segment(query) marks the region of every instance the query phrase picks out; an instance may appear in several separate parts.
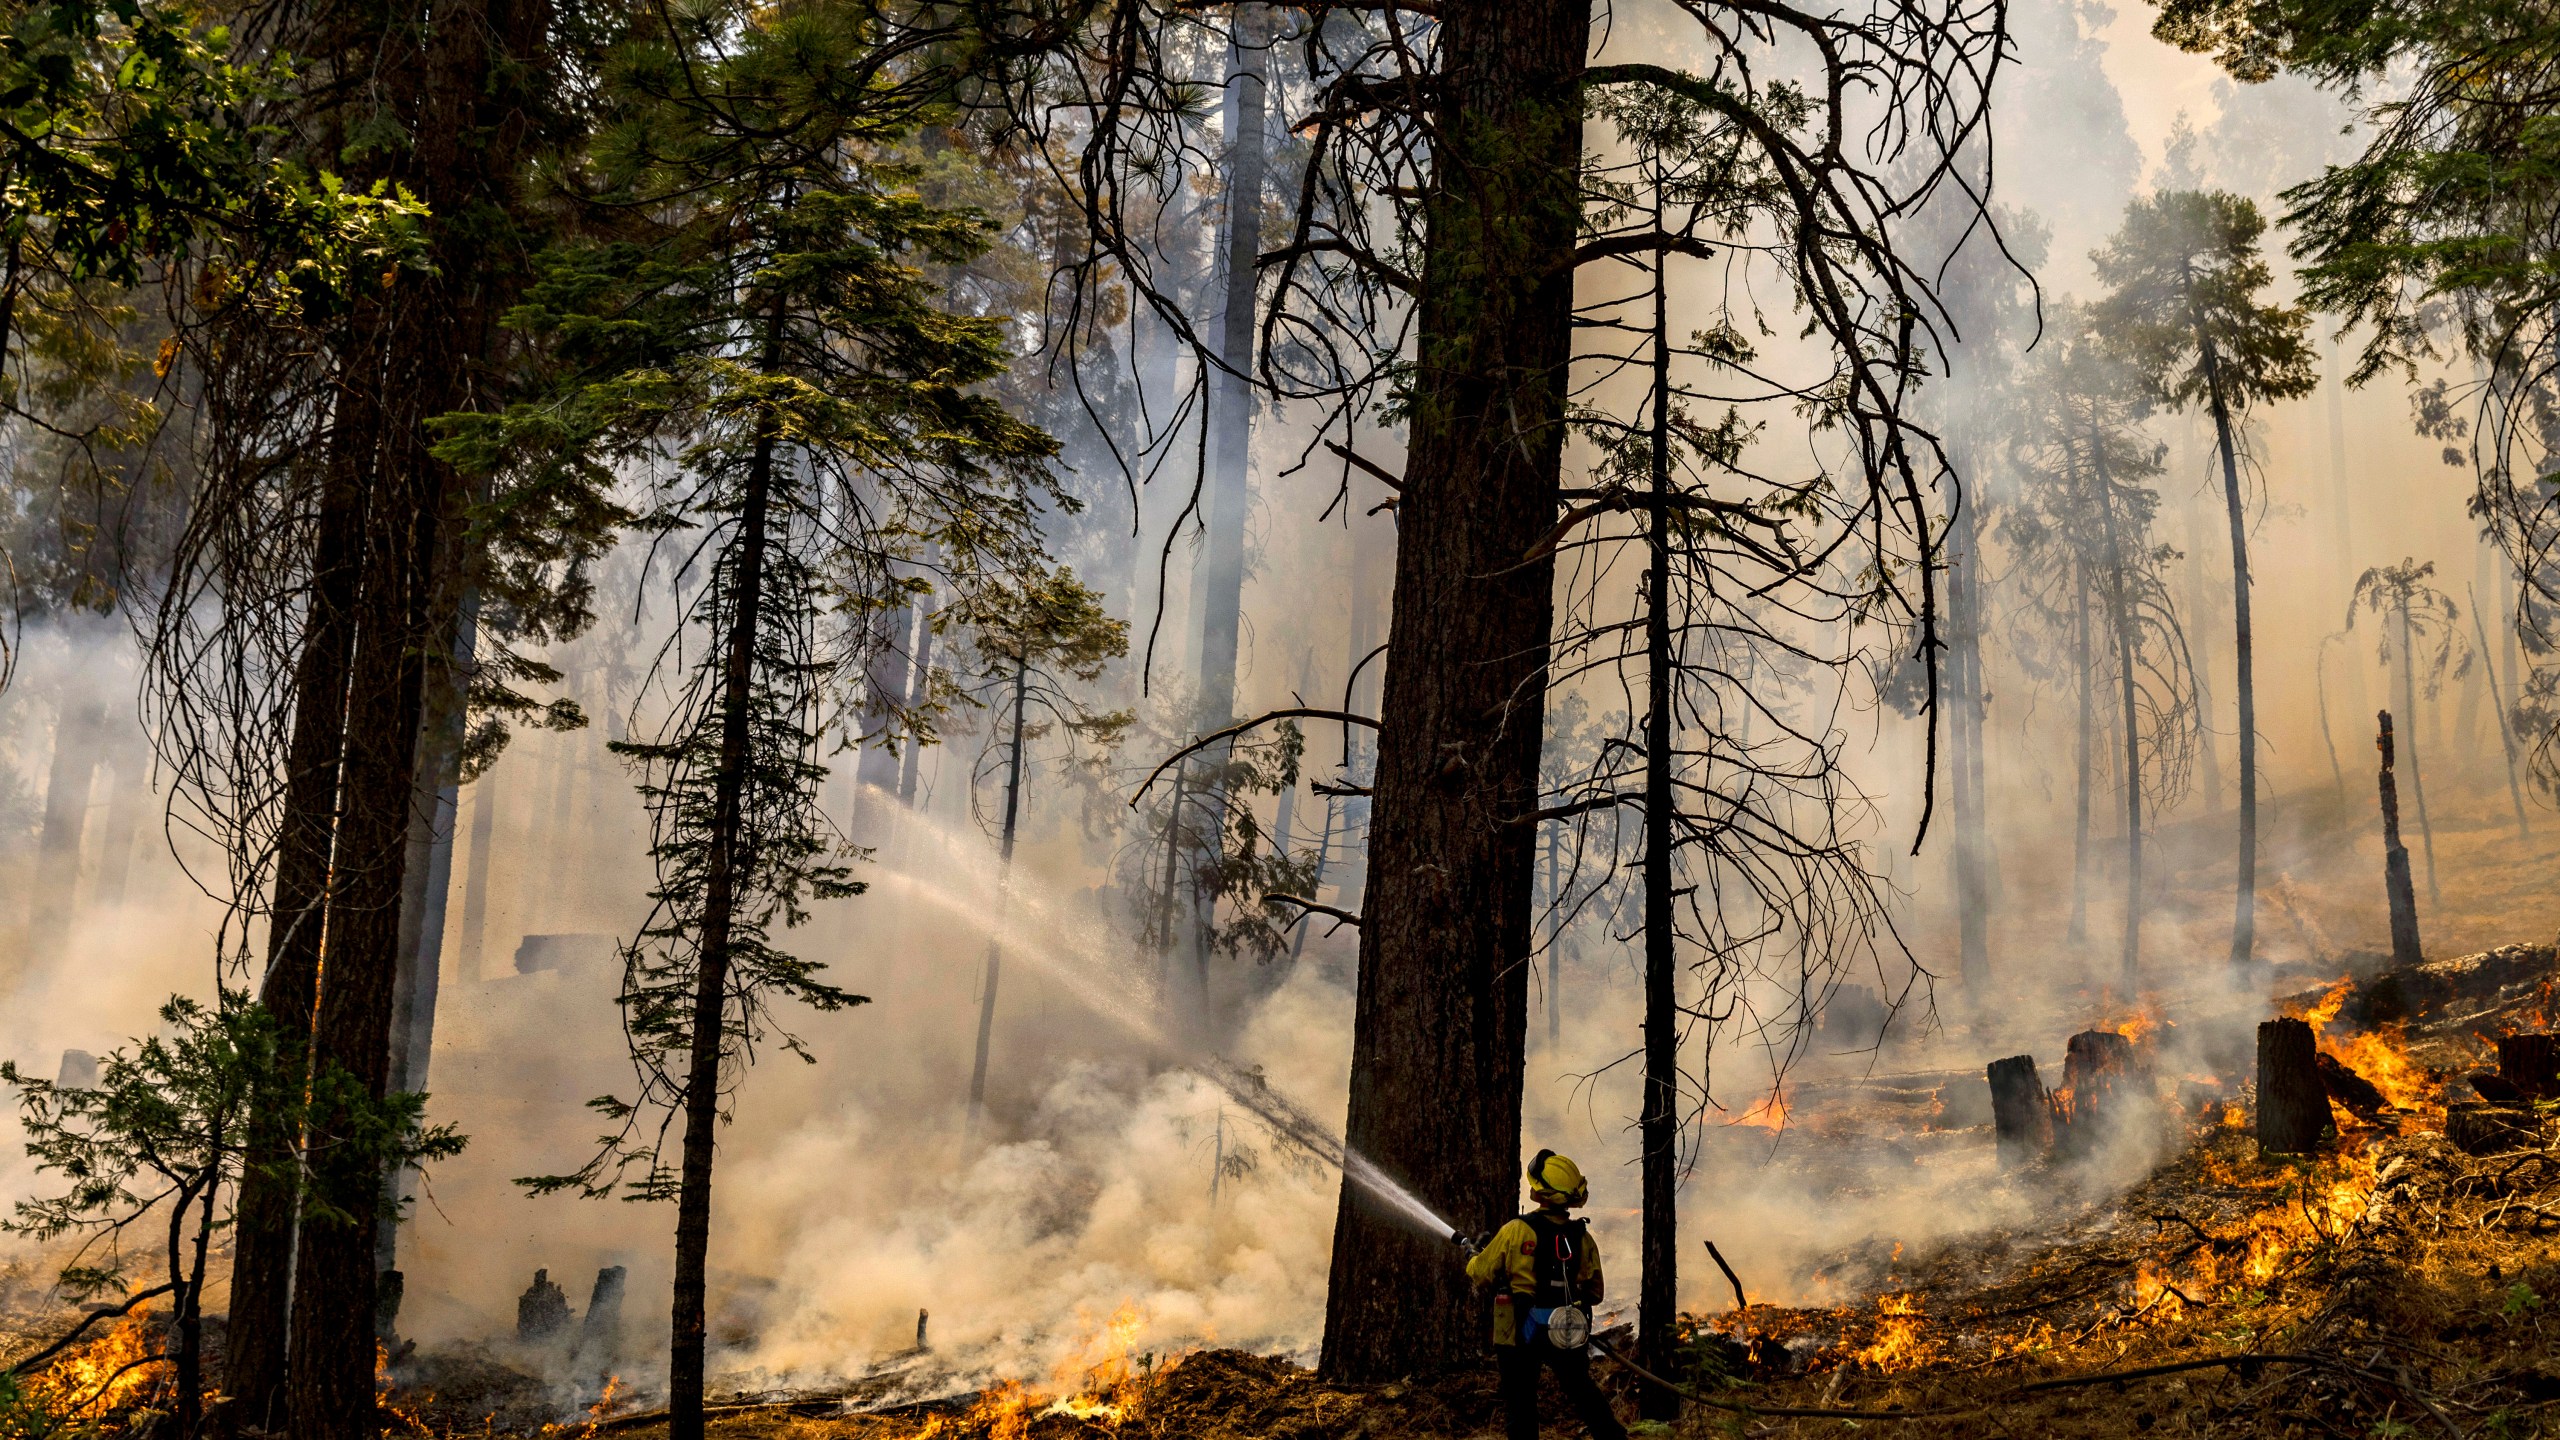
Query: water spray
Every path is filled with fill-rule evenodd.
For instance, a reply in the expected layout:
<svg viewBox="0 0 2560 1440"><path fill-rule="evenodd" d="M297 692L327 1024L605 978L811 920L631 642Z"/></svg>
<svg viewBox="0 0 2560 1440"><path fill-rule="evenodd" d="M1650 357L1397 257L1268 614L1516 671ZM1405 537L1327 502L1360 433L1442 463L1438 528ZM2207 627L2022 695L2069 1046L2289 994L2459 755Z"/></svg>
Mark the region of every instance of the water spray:
<svg viewBox="0 0 2560 1440"><path fill-rule="evenodd" d="M1075 925L1051 906L1035 878L1018 872L1011 879L1007 904L994 911L911 872L889 878L922 899L997 939L1009 954L1026 958L1065 985L1086 1008L1179 1058L1183 1065L1224 1091L1277 1137L1335 1169L1401 1219L1473 1256L1483 1244L1434 1212L1422 1199L1295 1102L1272 1088L1259 1070L1240 1067L1220 1056L1197 1054L1168 1035L1155 1016L1132 1003L1131 996L1142 993L1141 978L1119 953L1082 940ZM951 859L965 865L974 857L939 826L927 827Z"/></svg>

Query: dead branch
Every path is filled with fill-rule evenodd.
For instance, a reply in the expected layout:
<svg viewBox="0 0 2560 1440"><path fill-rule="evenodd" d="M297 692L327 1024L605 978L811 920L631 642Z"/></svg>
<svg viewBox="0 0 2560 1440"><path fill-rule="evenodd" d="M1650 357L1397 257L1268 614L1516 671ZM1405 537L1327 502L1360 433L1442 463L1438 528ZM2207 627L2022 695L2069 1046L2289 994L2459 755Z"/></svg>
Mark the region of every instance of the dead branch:
<svg viewBox="0 0 2560 1440"><path fill-rule="evenodd" d="M1271 892L1264 897L1266 901L1281 901L1298 906L1308 913L1325 915L1336 919L1336 930L1346 924L1359 929L1364 923L1360 915L1340 908L1304 897L1282 892Z"/></svg>
<svg viewBox="0 0 2560 1440"><path fill-rule="evenodd" d="M177 1287L173 1281L140 1291L128 1297L122 1305L95 1307L77 1326L53 1343L27 1357L13 1363L7 1373L14 1375L27 1374L80 1339L90 1328L102 1320L123 1317L144 1302L171 1292Z"/></svg>
<svg viewBox="0 0 2560 1440"><path fill-rule="evenodd" d="M1711 1239L1704 1242L1706 1250L1732 1287L1736 1300L1737 1310L1747 1310L1749 1306L1742 1282Z"/></svg>
<svg viewBox="0 0 2560 1440"><path fill-rule="evenodd" d="M1272 721L1293 718L1308 718L1334 720L1346 724L1361 724L1374 730L1381 727L1376 719L1341 710L1294 707L1274 710L1197 738L1169 755L1151 771L1127 803L1133 810L1165 770L1194 754L1223 740L1230 739Z"/></svg>

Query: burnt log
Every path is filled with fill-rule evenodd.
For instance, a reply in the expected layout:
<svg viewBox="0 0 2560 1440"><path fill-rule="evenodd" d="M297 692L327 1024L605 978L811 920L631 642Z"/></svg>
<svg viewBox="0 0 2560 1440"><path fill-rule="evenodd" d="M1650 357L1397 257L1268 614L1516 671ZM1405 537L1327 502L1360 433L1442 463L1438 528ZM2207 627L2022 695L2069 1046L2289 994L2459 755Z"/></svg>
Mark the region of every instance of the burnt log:
<svg viewBox="0 0 2560 1440"><path fill-rule="evenodd" d="M2499 1077L2534 1099L2560 1099L2560 1036L2549 1033L2524 1033L2499 1037L2497 1044Z"/></svg>
<svg viewBox="0 0 2560 1440"><path fill-rule="evenodd" d="M2382 1092L2369 1081L2327 1052L2317 1052L2316 1059L2320 1078L2327 1096L2360 1117L2370 1120L2378 1118L2391 1107Z"/></svg>
<svg viewBox="0 0 2560 1440"><path fill-rule="evenodd" d="M2328 1095L2320 1074L2316 1042L2309 1024L2297 1018L2281 1018L2262 1022L2258 1028L2258 1052L2256 1136L2262 1153L2301 1154L2318 1150L2332 1122Z"/></svg>
<svg viewBox="0 0 2560 1440"><path fill-rule="evenodd" d="M2477 1156L2498 1154L2538 1147L2541 1142L2540 1125L2531 1110L2488 1104L2455 1104L2448 1107L2444 1131L2446 1142L2465 1153Z"/></svg>
<svg viewBox="0 0 2560 1440"><path fill-rule="evenodd" d="M2039 1078L2033 1056L2021 1055L1989 1062L1987 1070L1999 1164L2003 1170L2030 1163L2044 1156L2052 1142L2051 1105L2047 1090Z"/></svg>
<svg viewBox="0 0 2560 1440"><path fill-rule="evenodd" d="M2521 1088L2497 1074L2488 1072L2474 1072L2464 1077L2478 1096L2484 1101L2497 1106L2522 1107L2530 1104L2532 1097Z"/></svg>

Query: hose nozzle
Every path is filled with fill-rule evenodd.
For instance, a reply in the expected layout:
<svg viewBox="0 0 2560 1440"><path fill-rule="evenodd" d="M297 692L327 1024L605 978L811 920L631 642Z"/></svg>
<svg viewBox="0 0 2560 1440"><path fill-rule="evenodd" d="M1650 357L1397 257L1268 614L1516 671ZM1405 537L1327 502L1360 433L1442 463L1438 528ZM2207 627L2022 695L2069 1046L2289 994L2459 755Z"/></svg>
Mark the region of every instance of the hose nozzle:
<svg viewBox="0 0 2560 1440"><path fill-rule="evenodd" d="M1481 1242L1468 1236L1463 1230L1453 1230L1448 1239L1466 1255L1471 1258L1478 1254L1483 1246Z"/></svg>

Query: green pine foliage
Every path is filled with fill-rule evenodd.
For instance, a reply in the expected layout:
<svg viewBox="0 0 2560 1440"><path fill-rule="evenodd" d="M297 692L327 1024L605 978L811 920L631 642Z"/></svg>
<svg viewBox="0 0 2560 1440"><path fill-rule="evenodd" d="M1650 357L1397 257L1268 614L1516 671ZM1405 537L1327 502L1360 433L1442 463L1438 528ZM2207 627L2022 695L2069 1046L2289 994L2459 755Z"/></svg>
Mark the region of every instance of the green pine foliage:
<svg viewBox="0 0 2560 1440"><path fill-rule="evenodd" d="M931 113L882 58L893 47L861 7L820 4L738 14L734 31L693 16L676 29L635 31L608 65L609 120L573 177L583 203L618 214L614 234L549 255L516 320L559 369L557 390L481 421L457 420L449 449L552 488L614 494L629 478L646 487L636 523L706 578L688 599L683 646L669 655L680 697L662 734L615 747L639 770L655 823L656 909L631 953L623 1006L642 1080L639 1096L596 1103L622 1121L682 1108L681 1064L697 1042L691 1011L712 851L727 845L738 863L727 956L734 998L721 1046L751 1045L778 997L830 1009L858 1002L773 942L814 903L859 890L815 806L822 722L833 687L857 678L870 621L913 593L910 563L932 550L946 581L964 593L1036 568L1038 506L1072 507L1046 469L1054 444L980 391L1007 366L1005 321L946 310L920 269L967 262L991 242L980 215L927 203L899 149ZM671 1195L660 1128L624 1130L586 1170L534 1181L535 1188L609 1188L627 1177L636 1198ZM749 634L743 749L728 751L723 638Z"/></svg>
<svg viewBox="0 0 2560 1440"><path fill-rule="evenodd" d="M58 1189L18 1199L0 1229L40 1242L76 1241L58 1279L70 1300L136 1301L168 1296L168 1340L158 1359L172 1366L180 1435L195 1435L204 1393L202 1326L208 1260L228 1220L249 1151L251 1108L280 1103L263 1081L278 1065L280 1034L271 1016L243 992L224 990L212 1006L175 996L160 1008L163 1031L104 1057L95 1087L64 1087L0 1062L0 1082L17 1090L20 1126L36 1172L59 1179ZM377 1099L342 1076L320 1078L313 1094L284 1097L282 1122L299 1129L300 1117L323 1105L342 1122L332 1128L338 1144L358 1153L355 1168L378 1172L450 1158L464 1143L453 1127L423 1124L424 1095L400 1092ZM304 1185L306 1213L349 1220L345 1198ZM10 1397L0 1392L0 1437L10 1434Z"/></svg>

